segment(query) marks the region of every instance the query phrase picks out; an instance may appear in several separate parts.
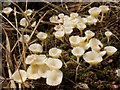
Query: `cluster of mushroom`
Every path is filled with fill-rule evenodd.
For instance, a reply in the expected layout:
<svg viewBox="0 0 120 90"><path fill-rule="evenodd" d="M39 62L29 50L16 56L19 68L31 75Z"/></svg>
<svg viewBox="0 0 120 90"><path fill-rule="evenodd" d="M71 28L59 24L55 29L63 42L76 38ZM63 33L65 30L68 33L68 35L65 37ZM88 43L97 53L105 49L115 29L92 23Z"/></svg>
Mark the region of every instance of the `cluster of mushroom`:
<svg viewBox="0 0 120 90"><path fill-rule="evenodd" d="M108 6L102 5L99 7L94 7L90 9L88 10L90 11L88 11L90 15L86 16L88 17L82 17L78 15L80 14L76 13L73 13L75 12L70 13L70 16L66 15L65 15L62 13L61 12L58 16L56 15L57 16L53 15L50 19L50 22L59 24L55 26L54 29L56 32L54 32L55 37L61 40L64 35L67 34L65 35L69 35L73 32L73 28L76 28L80 30L80 31L82 35L83 29L84 31L87 26L85 25L96 25L97 22L100 21L98 18L100 15L100 13L102 13L101 20L103 19L104 14L108 12L109 8Z"/></svg>
<svg viewBox="0 0 120 90"><path fill-rule="evenodd" d="M71 36L69 39L71 46L72 47L74 48L71 50L71 51L73 55L77 57L77 61L79 64L79 59L82 55L83 57L83 59L88 63L92 65L95 65L101 62L102 60L103 62L103 57L106 53L107 55L107 57L112 56L117 50L115 47L111 46L109 46L103 47L103 45L100 40L99 40L96 38L94 38L95 33L89 30L88 29L85 33L85 37L75 36ZM89 47L91 51L88 51ZM87 51L87 52L84 51L88 50Z"/></svg>
<svg viewBox="0 0 120 90"><path fill-rule="evenodd" d="M16 82L21 83L23 83L27 78L30 79L35 79L35 80L40 78L43 77L41 78L46 78L46 83L49 85L54 86L58 85L62 82L63 74L61 70L59 70L62 66L62 61L59 59L58 59L60 56L62 52L63 51L57 48L51 48L49 51L49 55L52 56L48 58L45 54L41 54L43 51L43 49L41 45L36 43L33 43L35 44L32 44L29 46L29 50L33 52L33 54L27 56L26 59L25 63L29 65L30 65L27 69L27 71L22 70L18 70L13 74L13 78Z"/></svg>

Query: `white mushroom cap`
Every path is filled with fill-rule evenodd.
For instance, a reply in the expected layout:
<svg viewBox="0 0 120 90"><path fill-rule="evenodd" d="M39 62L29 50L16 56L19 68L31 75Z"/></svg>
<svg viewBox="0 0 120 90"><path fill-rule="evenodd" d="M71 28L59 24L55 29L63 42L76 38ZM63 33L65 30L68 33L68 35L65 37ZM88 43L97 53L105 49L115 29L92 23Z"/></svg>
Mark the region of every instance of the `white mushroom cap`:
<svg viewBox="0 0 120 90"><path fill-rule="evenodd" d="M36 21L34 21L31 25L31 27L35 27L36 25Z"/></svg>
<svg viewBox="0 0 120 90"><path fill-rule="evenodd" d="M102 5L98 8L100 8L102 13L107 13L109 11L109 7L104 5Z"/></svg>
<svg viewBox="0 0 120 90"><path fill-rule="evenodd" d="M54 32L54 34L57 39L60 39L65 36L63 35L65 34L64 31L58 31Z"/></svg>
<svg viewBox="0 0 120 90"><path fill-rule="evenodd" d="M49 51L49 55L55 58L59 58L60 54L61 56L62 50L54 47L55 48L51 48Z"/></svg>
<svg viewBox="0 0 120 90"><path fill-rule="evenodd" d="M103 46L103 45L100 40L96 39L97 38L92 38L91 40L90 38L89 44L92 49L98 52L100 51L100 50Z"/></svg>
<svg viewBox="0 0 120 90"><path fill-rule="evenodd" d="M73 55L77 57L80 57L84 54L85 50L83 48L79 47L74 47L71 52L72 52Z"/></svg>
<svg viewBox="0 0 120 90"><path fill-rule="evenodd" d="M55 23L60 23L58 17L59 16L54 16L54 14L51 18L50 16L50 20L49 18L50 22Z"/></svg>
<svg viewBox="0 0 120 90"><path fill-rule="evenodd" d="M38 55L34 54L30 54L32 55L28 55L26 58L25 63L27 64L31 64L37 59Z"/></svg>
<svg viewBox="0 0 120 90"><path fill-rule="evenodd" d="M30 65L27 70L27 75L28 79L37 79L41 77L42 76L38 73L39 67L39 65Z"/></svg>
<svg viewBox="0 0 120 90"><path fill-rule="evenodd" d="M23 36L23 41L22 39L22 35L19 40L20 40L20 42L28 43L29 39L30 41L30 36L26 34L26 35Z"/></svg>
<svg viewBox="0 0 120 90"><path fill-rule="evenodd" d="M82 23L85 23L86 25L87 21L87 18L80 18L82 19Z"/></svg>
<svg viewBox="0 0 120 90"><path fill-rule="evenodd" d="M118 77L120 77L120 69L117 69L116 72Z"/></svg>
<svg viewBox="0 0 120 90"><path fill-rule="evenodd" d="M17 83L21 83L25 82L27 78L27 74L25 70L16 70L13 74L12 76L13 80L17 82Z"/></svg>
<svg viewBox="0 0 120 90"><path fill-rule="evenodd" d="M89 11L88 11L91 16L98 17L101 11L101 9L97 7L92 7L94 8L89 9Z"/></svg>
<svg viewBox="0 0 120 90"><path fill-rule="evenodd" d="M52 70L54 71L49 71L47 74L47 76L46 83L51 86L56 86L60 84L62 82L63 74L60 70Z"/></svg>
<svg viewBox="0 0 120 90"><path fill-rule="evenodd" d="M55 25L54 30L59 31L63 30L63 25L59 24L60 25Z"/></svg>
<svg viewBox="0 0 120 90"><path fill-rule="evenodd" d="M74 30L70 27L64 27L64 29L63 30L66 35L70 35L73 31Z"/></svg>
<svg viewBox="0 0 120 90"><path fill-rule="evenodd" d="M106 53L106 51L101 51L98 53L102 56L104 56Z"/></svg>
<svg viewBox="0 0 120 90"><path fill-rule="evenodd" d="M78 22L77 27L80 31L84 30L87 26L83 23L79 23Z"/></svg>
<svg viewBox="0 0 120 90"><path fill-rule="evenodd" d="M32 51L34 53L42 53L43 49L43 47L39 44L36 43L32 44L28 47L30 51Z"/></svg>
<svg viewBox="0 0 120 90"><path fill-rule="evenodd" d="M45 63L48 64L46 65L52 69L60 69L62 66L63 65L61 60L60 59L52 58L48 58L48 61L47 59Z"/></svg>
<svg viewBox="0 0 120 90"><path fill-rule="evenodd" d="M43 65L39 65L39 67L38 71L39 75L43 78L46 78L47 76L47 72L51 70L50 69L46 64L41 64Z"/></svg>
<svg viewBox="0 0 120 90"><path fill-rule="evenodd" d="M70 18L74 19L78 17L78 13L76 13L72 12L71 14L70 12Z"/></svg>
<svg viewBox="0 0 120 90"><path fill-rule="evenodd" d="M36 35L39 40L41 40L41 41L46 39L48 35L47 34L43 32L40 32Z"/></svg>
<svg viewBox="0 0 120 90"><path fill-rule="evenodd" d="M80 42L79 45L79 47L81 47L85 50L86 50L90 47L88 43L89 42Z"/></svg>
<svg viewBox="0 0 120 90"><path fill-rule="evenodd" d="M86 52L83 56L83 59L88 63L92 65L95 65L99 63L103 60L102 56L100 54L93 50L93 51Z"/></svg>
<svg viewBox="0 0 120 90"><path fill-rule="evenodd" d="M47 59L46 55L42 54L38 55L37 55L36 59L30 64L37 64L42 65L40 64L45 64L45 62Z"/></svg>
<svg viewBox="0 0 120 90"><path fill-rule="evenodd" d="M85 31L85 37L88 39L92 38L95 34L95 33L90 30L86 30L88 31Z"/></svg>
<svg viewBox="0 0 120 90"><path fill-rule="evenodd" d="M27 16L30 16L31 15L33 11L30 9L29 9L24 12Z"/></svg>
<svg viewBox="0 0 120 90"><path fill-rule="evenodd" d="M69 39L70 43L72 47L79 46L80 41L80 37L78 36L71 36Z"/></svg>
<svg viewBox="0 0 120 90"><path fill-rule="evenodd" d="M61 13L59 15L58 13L58 17L61 19L64 19L64 15L65 14Z"/></svg>
<svg viewBox="0 0 120 90"><path fill-rule="evenodd" d="M2 12L6 14L7 15L8 15L14 10L10 7L7 7L3 9Z"/></svg>
<svg viewBox="0 0 120 90"><path fill-rule="evenodd" d="M96 18L92 16L88 16L87 19L87 23L88 25L92 25L97 23L97 19Z"/></svg>
<svg viewBox="0 0 120 90"><path fill-rule="evenodd" d="M112 56L117 50L118 49L112 46L107 46L103 48L106 50L104 51L106 51L108 56Z"/></svg>
<svg viewBox="0 0 120 90"><path fill-rule="evenodd" d="M106 37L110 37L113 33L110 31L106 31L105 33Z"/></svg>
<svg viewBox="0 0 120 90"><path fill-rule="evenodd" d="M27 18L22 18L20 21L20 25L24 27L28 25L28 23L26 19Z"/></svg>

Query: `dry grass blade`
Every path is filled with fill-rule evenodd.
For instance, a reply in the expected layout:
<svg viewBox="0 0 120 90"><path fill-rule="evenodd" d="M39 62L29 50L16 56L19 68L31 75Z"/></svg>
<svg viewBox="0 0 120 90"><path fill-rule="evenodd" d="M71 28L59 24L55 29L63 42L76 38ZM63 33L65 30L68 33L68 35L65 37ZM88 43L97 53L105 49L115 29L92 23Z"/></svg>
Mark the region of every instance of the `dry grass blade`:
<svg viewBox="0 0 120 90"><path fill-rule="evenodd" d="M8 36L5 30L4 31L4 32L6 36L6 55L7 65L9 76L10 79L12 79L12 73L10 67L12 63L11 61L10 54L10 44ZM10 83L10 88L16 88L16 86L13 80L11 80Z"/></svg>

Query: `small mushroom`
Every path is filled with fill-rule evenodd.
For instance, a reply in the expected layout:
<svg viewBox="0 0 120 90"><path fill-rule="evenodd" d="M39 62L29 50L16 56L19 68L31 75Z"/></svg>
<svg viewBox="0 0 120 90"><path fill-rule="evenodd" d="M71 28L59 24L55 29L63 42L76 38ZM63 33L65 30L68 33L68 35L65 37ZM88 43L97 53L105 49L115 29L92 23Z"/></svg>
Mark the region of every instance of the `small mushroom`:
<svg viewBox="0 0 120 90"><path fill-rule="evenodd" d="M113 46L107 46L105 47L104 48L104 49L106 52L108 56L112 56L117 50L118 49Z"/></svg>
<svg viewBox="0 0 120 90"><path fill-rule="evenodd" d="M60 69L62 66L63 65L61 60L60 59L52 58L48 58L45 63L46 63L49 68L52 69Z"/></svg>
<svg viewBox="0 0 120 90"><path fill-rule="evenodd" d="M29 9L24 12L27 16L31 16L31 15L33 11L30 9Z"/></svg>
<svg viewBox="0 0 120 90"><path fill-rule="evenodd" d="M98 21L95 17L91 16L88 16L87 19L87 24L90 25L94 25L92 24L96 25L97 21Z"/></svg>
<svg viewBox="0 0 120 90"><path fill-rule="evenodd" d="M20 25L24 27L28 25L28 21L24 18L23 17L20 21Z"/></svg>
<svg viewBox="0 0 120 90"><path fill-rule="evenodd" d="M39 44L36 43L32 44L28 47L30 51L32 51L34 53L42 53L43 49L43 47Z"/></svg>
<svg viewBox="0 0 120 90"><path fill-rule="evenodd" d="M74 19L78 17L78 13L76 13L72 12L71 14L70 12L70 18Z"/></svg>
<svg viewBox="0 0 120 90"><path fill-rule="evenodd" d="M30 65L27 70L27 75L28 79L35 79L35 80L41 77L42 76L38 73L39 67L39 65Z"/></svg>
<svg viewBox="0 0 120 90"><path fill-rule="evenodd" d="M104 56L106 53L106 51L101 51L98 53L102 56Z"/></svg>
<svg viewBox="0 0 120 90"><path fill-rule="evenodd" d="M28 43L30 39L30 36L26 34L26 35L23 36L23 40L22 37L22 35L19 40L20 40L20 42Z"/></svg>
<svg viewBox="0 0 120 90"><path fill-rule="evenodd" d="M87 39L87 41L95 35L95 33L90 30L86 30L88 31L85 31L85 36Z"/></svg>
<svg viewBox="0 0 120 90"><path fill-rule="evenodd" d="M70 35L73 31L74 30L70 27L64 27L64 29L63 30L66 35Z"/></svg>
<svg viewBox="0 0 120 90"><path fill-rule="evenodd" d="M103 45L100 40L96 39L97 38L92 38L91 40L90 38L89 45L91 48L91 49L96 51L99 52L101 48L102 50L103 46Z"/></svg>
<svg viewBox="0 0 120 90"><path fill-rule="evenodd" d="M38 71L39 75L43 78L47 78L47 72L51 70L46 64L41 64L43 65L39 65L39 67Z"/></svg>
<svg viewBox="0 0 120 90"><path fill-rule="evenodd" d="M34 21L31 25L31 27L35 27L36 25L36 21Z"/></svg>
<svg viewBox="0 0 120 90"><path fill-rule="evenodd" d="M17 82L17 83L21 83L25 82L27 78L27 74L25 70L16 70L13 74L12 76L13 80Z"/></svg>
<svg viewBox="0 0 120 90"><path fill-rule="evenodd" d="M102 13L101 19L101 23L103 20L104 14L108 12L109 11L109 7L104 5L102 5L98 8L100 8Z"/></svg>
<svg viewBox="0 0 120 90"><path fill-rule="evenodd" d="M46 34L48 33L40 32L36 35L38 39L42 41L46 39L48 35Z"/></svg>
<svg viewBox="0 0 120 90"><path fill-rule="evenodd" d="M120 76L120 69L117 69L116 72L116 74L119 78Z"/></svg>
<svg viewBox="0 0 120 90"><path fill-rule="evenodd" d="M59 24L60 25L55 25L54 30L59 31L63 30L63 25Z"/></svg>
<svg viewBox="0 0 120 90"><path fill-rule="evenodd" d="M101 55L97 52L93 50L94 51L90 51L86 52L83 56L83 59L88 63L92 65L95 65L101 62L102 60L103 62L103 59Z"/></svg>
<svg viewBox="0 0 120 90"><path fill-rule="evenodd" d="M1 11L7 15L8 18L9 16L9 14L14 10L10 7L7 7L5 8Z"/></svg>
<svg viewBox="0 0 120 90"><path fill-rule="evenodd" d="M97 7L92 7L94 8L89 9L89 11L88 11L90 15L94 17L98 17L101 11L101 9Z"/></svg>
<svg viewBox="0 0 120 90"><path fill-rule="evenodd" d="M81 36L83 31L87 26L83 23L79 23L78 22L77 27L80 31L81 33Z"/></svg>
<svg viewBox="0 0 120 90"><path fill-rule="evenodd" d="M60 23L59 18L58 20L58 16L52 15L54 16L50 17L49 21L50 19L50 22L55 23Z"/></svg>
<svg viewBox="0 0 120 90"><path fill-rule="evenodd" d="M79 58L84 54L85 50L83 48L79 47L74 47L71 52L72 52L73 55L77 57L77 61L79 64Z"/></svg>
<svg viewBox="0 0 120 90"><path fill-rule="evenodd" d="M63 39L61 38L63 38L65 33L63 32L65 31L57 31L53 33L55 35L55 39L56 38L62 41L63 43Z"/></svg>
<svg viewBox="0 0 120 90"><path fill-rule="evenodd" d="M107 38L108 43L110 38L110 37L113 33L110 31L106 31L105 34Z"/></svg>
<svg viewBox="0 0 120 90"><path fill-rule="evenodd" d="M60 84L62 82L63 74L60 70L51 70L53 71L49 71L47 74L47 76L46 83L51 86L56 86Z"/></svg>
<svg viewBox="0 0 120 90"><path fill-rule="evenodd" d="M80 41L80 37L78 36L71 36L69 39L71 46L74 47L79 46Z"/></svg>
<svg viewBox="0 0 120 90"><path fill-rule="evenodd" d="M49 51L49 55L55 58L59 58L62 52L62 50L55 47L53 49L52 47Z"/></svg>

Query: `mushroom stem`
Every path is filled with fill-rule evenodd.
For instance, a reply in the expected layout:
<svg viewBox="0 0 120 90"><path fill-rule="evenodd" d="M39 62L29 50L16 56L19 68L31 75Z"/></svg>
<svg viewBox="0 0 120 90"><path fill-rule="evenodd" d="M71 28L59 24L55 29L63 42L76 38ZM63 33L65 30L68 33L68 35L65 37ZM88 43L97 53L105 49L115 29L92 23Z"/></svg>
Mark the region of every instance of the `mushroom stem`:
<svg viewBox="0 0 120 90"><path fill-rule="evenodd" d="M78 65L76 68L75 80L77 83L77 78L78 74L79 64Z"/></svg>
<svg viewBox="0 0 120 90"><path fill-rule="evenodd" d="M80 31L81 37L83 33L81 29Z"/></svg>
<svg viewBox="0 0 120 90"><path fill-rule="evenodd" d="M92 67L92 65L88 65L90 66L85 70L87 71L91 69Z"/></svg>
<svg viewBox="0 0 120 90"><path fill-rule="evenodd" d="M103 59L105 60L110 56L107 56Z"/></svg>
<svg viewBox="0 0 120 90"><path fill-rule="evenodd" d="M104 14L103 12L101 18L100 22L104 21L103 20Z"/></svg>
<svg viewBox="0 0 120 90"><path fill-rule="evenodd" d="M107 41L109 44L109 41L110 37L107 37Z"/></svg>
<svg viewBox="0 0 120 90"><path fill-rule="evenodd" d="M77 63L79 63L79 61L80 57L77 57Z"/></svg>
<svg viewBox="0 0 120 90"><path fill-rule="evenodd" d="M21 90L21 83L17 84L19 85L19 89Z"/></svg>

